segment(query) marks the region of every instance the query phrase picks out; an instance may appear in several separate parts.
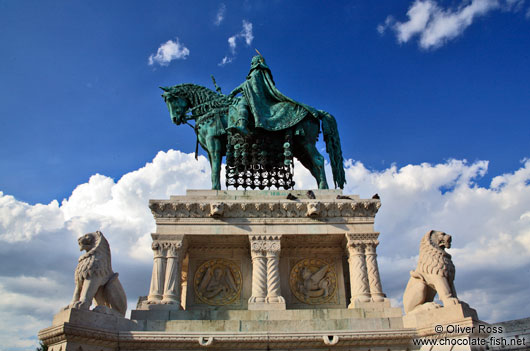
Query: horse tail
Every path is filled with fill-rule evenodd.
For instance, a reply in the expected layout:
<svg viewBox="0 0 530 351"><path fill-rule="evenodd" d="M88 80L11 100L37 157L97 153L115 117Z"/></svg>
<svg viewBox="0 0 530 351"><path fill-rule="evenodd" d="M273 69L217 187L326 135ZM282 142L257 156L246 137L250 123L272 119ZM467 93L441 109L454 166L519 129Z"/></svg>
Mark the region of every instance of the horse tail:
<svg viewBox="0 0 530 351"><path fill-rule="evenodd" d="M346 183L345 174L343 163L343 159L340 140L336 121L334 117L327 112L320 110L324 140L326 144L326 150L329 155L330 159L335 187L344 188L344 184Z"/></svg>

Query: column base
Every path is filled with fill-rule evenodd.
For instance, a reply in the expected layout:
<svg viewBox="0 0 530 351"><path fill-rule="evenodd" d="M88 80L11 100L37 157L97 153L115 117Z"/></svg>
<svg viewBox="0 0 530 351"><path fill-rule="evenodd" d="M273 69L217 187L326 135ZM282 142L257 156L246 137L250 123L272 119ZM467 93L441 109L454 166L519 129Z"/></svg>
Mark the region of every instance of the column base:
<svg viewBox="0 0 530 351"><path fill-rule="evenodd" d="M372 302L372 300L370 297L370 296L363 295L359 295L353 298L352 297L350 304L348 305L348 309L358 308L362 306L357 305L359 304Z"/></svg>
<svg viewBox="0 0 530 351"><path fill-rule="evenodd" d="M147 300L144 301L144 303L154 304L158 304L161 303L162 299L163 299L163 295L152 295L154 296L149 296L148 295Z"/></svg>
<svg viewBox="0 0 530 351"><path fill-rule="evenodd" d="M161 304L165 304L178 305L180 306L181 302L180 301L179 296L173 295L167 295L163 297L163 298L160 302Z"/></svg>
<svg viewBox="0 0 530 351"><path fill-rule="evenodd" d="M138 311L139 310L183 310L183 307L182 307L180 302L178 300L174 303L169 303L161 301L153 302L149 302L145 301L141 303L137 306Z"/></svg>
<svg viewBox="0 0 530 351"><path fill-rule="evenodd" d="M356 308L378 308L376 307L385 308L385 307L389 308L391 307L390 300L387 298L383 298L382 300L378 301L371 299L367 301L364 301L356 300L349 305L348 307L349 309Z"/></svg>
<svg viewBox="0 0 530 351"><path fill-rule="evenodd" d="M263 311L270 310L286 310L286 303L284 302L249 302L248 305L248 310L265 310Z"/></svg>

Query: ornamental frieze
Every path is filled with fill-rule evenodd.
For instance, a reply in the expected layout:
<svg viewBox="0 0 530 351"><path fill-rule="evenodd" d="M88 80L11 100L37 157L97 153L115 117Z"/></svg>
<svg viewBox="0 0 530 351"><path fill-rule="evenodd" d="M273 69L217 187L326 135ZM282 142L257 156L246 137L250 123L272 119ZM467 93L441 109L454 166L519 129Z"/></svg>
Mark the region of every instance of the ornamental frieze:
<svg viewBox="0 0 530 351"><path fill-rule="evenodd" d="M317 220L321 218L346 217L374 217L380 207L381 203L377 200L345 201L322 202L318 201L266 202L192 202L156 201L152 200L149 206L155 218L211 218L216 219L231 218L312 218Z"/></svg>

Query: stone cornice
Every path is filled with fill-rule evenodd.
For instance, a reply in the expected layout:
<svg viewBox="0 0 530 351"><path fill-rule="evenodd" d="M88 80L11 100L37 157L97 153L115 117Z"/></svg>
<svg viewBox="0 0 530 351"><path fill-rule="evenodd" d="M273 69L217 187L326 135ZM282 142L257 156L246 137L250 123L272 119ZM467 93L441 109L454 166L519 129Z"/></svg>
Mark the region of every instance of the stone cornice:
<svg viewBox="0 0 530 351"><path fill-rule="evenodd" d="M68 323L63 323L63 324L47 328L39 331L38 338L44 342L47 345L53 344L65 340L74 340L77 338L92 340L94 344L103 345L114 345L118 343L119 335L118 331L114 331L101 329L97 329Z"/></svg>
<svg viewBox="0 0 530 351"><path fill-rule="evenodd" d="M243 332L235 333L184 333L150 332L120 332L120 345L126 348L130 344L142 349L180 349L184 347L188 349L203 349L208 346L218 349L253 349L270 347L275 348L310 347L315 349L333 345L338 347L351 346L363 346L370 347L379 346L393 348L398 345L406 346L411 344L411 339L417 336L414 329L402 329L402 330L380 331L329 331L307 332L292 332L288 333L276 332L250 333Z"/></svg>
<svg viewBox="0 0 530 351"><path fill-rule="evenodd" d="M209 200L193 201L150 200L149 206L155 219L164 218L210 218L214 219L231 218L311 218L315 219L344 217L374 217L381 205L380 200L341 200L327 201L307 200L291 201L287 200L263 201L213 201Z"/></svg>
<svg viewBox="0 0 530 351"><path fill-rule="evenodd" d="M368 347L383 346L392 349L398 345L405 346L410 345L412 339L419 335L413 329L363 331L343 331L285 332L209 332L205 333L195 332L166 332L144 331L111 331L64 323L64 324L40 330L38 337L48 345L54 344L66 340L80 340L90 345L98 345L110 347L120 346L120 348L130 349L155 350L161 349L174 350L185 348L201 350L206 346L211 346L218 349L264 348L268 346L275 348L303 347L320 348L328 346L364 346Z"/></svg>

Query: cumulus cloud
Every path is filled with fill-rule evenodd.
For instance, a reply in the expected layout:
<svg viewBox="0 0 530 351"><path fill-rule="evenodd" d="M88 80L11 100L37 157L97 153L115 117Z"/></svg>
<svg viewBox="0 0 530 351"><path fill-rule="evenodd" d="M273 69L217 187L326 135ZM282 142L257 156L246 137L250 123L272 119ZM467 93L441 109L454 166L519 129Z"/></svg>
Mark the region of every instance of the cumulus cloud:
<svg viewBox="0 0 530 351"><path fill-rule="evenodd" d="M245 20L243 20L242 25L242 29L240 32L233 35L228 38L228 42L231 56L225 56L222 61L217 65L222 66L228 63L232 62L232 61L236 55L236 51L237 45L238 40L243 40L247 46L250 46L254 38L253 31L253 27L252 23Z"/></svg>
<svg viewBox="0 0 530 351"><path fill-rule="evenodd" d="M450 251L456 266L456 287L460 297L477 309L481 319L493 322L530 316L530 307L522 304L530 293L529 281L530 253L530 160L526 160L518 170L494 177L489 186L481 187L477 182L487 173L488 161L470 162L451 160L441 164L423 164L398 167L394 165L381 171L368 170L361 162L348 160L345 165L348 184L343 193L357 194L369 199L375 192L381 196L382 206L376 218L376 230L380 232L379 262L384 290L395 305L399 305L410 271L416 265L420 238L430 229L443 230L453 235L453 247ZM79 235L99 229L107 236L113 252L113 268L118 272L128 297L129 309L135 306L137 298L148 293L152 264L151 237L155 225L148 206L148 199L167 199L170 195L184 194L186 189L210 188L210 167L206 158L194 159L194 155L171 150L158 153L154 159L143 167L126 174L116 181L104 175L94 174L87 182L76 187L68 199L33 205L22 202L12 196L0 193L0 311L4 317L0 323L0 343L6 351L35 348L37 331L50 325L53 314L69 303L74 286L73 275L79 253L76 240ZM316 183L309 173L297 161L295 177L297 188L314 188ZM327 173L332 177L328 164Z"/></svg>
<svg viewBox="0 0 530 351"><path fill-rule="evenodd" d="M189 55L190 52L189 49L179 42L177 37L175 41L169 40L161 45L158 49L156 54L151 54L148 59L148 64L151 65L158 64L162 66L167 66L172 61L178 59L186 59Z"/></svg>
<svg viewBox="0 0 530 351"><path fill-rule="evenodd" d="M393 30L399 43L405 43L415 37L419 38L418 45L424 49L435 49L441 47L450 40L462 35L466 28L470 26L476 18L483 16L494 10L517 11L521 8L522 4L521 0L463 0L460 5L454 8L444 8L438 4L436 0L415 0L407 12L408 20L403 22L397 21L391 16L387 17L384 23L377 26L377 30L381 35L388 29Z"/></svg>
<svg viewBox="0 0 530 351"><path fill-rule="evenodd" d="M221 24L225 17L226 9L226 5L223 3L221 3L218 9L214 23L214 24L218 26Z"/></svg>

